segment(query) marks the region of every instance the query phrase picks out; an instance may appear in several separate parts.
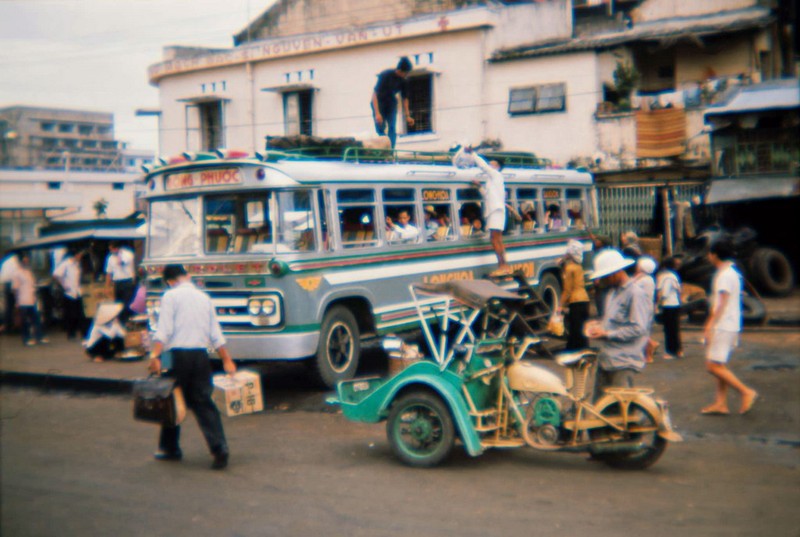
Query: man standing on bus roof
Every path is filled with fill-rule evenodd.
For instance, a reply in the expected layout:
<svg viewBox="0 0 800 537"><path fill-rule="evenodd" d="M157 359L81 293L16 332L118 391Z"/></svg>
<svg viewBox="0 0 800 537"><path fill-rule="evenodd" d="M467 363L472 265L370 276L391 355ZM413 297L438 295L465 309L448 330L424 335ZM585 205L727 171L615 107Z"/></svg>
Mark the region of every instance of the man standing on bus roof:
<svg viewBox="0 0 800 537"><path fill-rule="evenodd" d="M415 122L409 111L408 86L407 77L413 67L408 57L401 57L395 69L387 69L378 74L378 79L372 95L371 104L376 131L380 136L387 135L390 141L393 150L396 143L397 92L402 97L404 117L409 127L413 127Z"/></svg>
<svg viewBox="0 0 800 537"><path fill-rule="evenodd" d="M225 372L230 375L236 372L236 367L225 346L226 342L209 296L195 286L182 265L167 265L163 272L163 280L169 288L163 295L154 344L150 356L149 372L156 374L161 371L160 357L163 349L171 350L173 364L171 373L183 391L187 406L193 411L213 457L212 469L223 469L228 465L229 452L219 411L212 399L211 369L207 349L214 348L219 353ZM183 457L179 444L180 426L170 427L162 425L159 443L159 450L154 457L158 460L179 461Z"/></svg>
<svg viewBox="0 0 800 537"><path fill-rule="evenodd" d="M511 268L507 263L505 249L502 236L505 227L506 217L506 211L504 177L502 173L503 163L500 159L491 159L488 163L479 155L473 152L471 148L465 146L457 152L453 159L454 164L463 162L465 154L471 156L474 163L484 171L487 177L485 188L479 180L473 180L473 184L480 188L484 199L484 211L486 226L490 234L490 239L498 261L498 268L489 275L492 276L509 276L512 272Z"/></svg>

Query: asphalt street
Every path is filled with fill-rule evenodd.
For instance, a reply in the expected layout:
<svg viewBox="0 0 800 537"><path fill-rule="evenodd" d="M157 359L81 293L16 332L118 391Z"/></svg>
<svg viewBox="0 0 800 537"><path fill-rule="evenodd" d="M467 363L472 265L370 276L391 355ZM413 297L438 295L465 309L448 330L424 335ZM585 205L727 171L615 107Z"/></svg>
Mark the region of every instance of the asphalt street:
<svg viewBox="0 0 800 537"><path fill-rule="evenodd" d="M475 459L458 448L443 466L425 471L402 466L391 453L383 424L349 423L324 401L327 394L311 385L301 364L270 365L262 369L266 411L224 420L232 453L230 468L220 473L209 469L211 459L192 417L187 418L183 439L184 460L178 464L153 461L158 428L132 420L132 401L128 395L103 395L3 385L0 389L0 533L4 536L330 536L556 536L799 536L800 532L800 334L795 328L747 329L731 367L762 395L752 412L745 416L709 417L698 412L713 396L713 382L704 369L698 327L685 326L686 358L675 362L658 359L644 371L639 384L652 386L670 402L674 422L686 441L671 445L656 466L640 473L614 470L578 454L541 453L528 449L490 451ZM26 361L68 360L56 334L51 348L14 350L14 358L2 357L5 369ZM144 368L144 364L108 364L101 369ZM376 364L361 373L381 373L386 364ZM738 408L738 399L731 394L731 409ZM12 342L3 337L6 351Z"/></svg>

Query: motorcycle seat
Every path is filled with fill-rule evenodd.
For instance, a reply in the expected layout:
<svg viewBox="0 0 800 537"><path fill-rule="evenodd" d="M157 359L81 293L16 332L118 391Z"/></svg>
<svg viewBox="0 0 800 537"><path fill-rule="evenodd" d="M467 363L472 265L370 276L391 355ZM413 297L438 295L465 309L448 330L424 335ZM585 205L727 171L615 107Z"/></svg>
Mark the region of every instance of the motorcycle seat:
<svg viewBox="0 0 800 537"><path fill-rule="evenodd" d="M581 360L585 358L593 357L597 354L595 351L588 349L582 349L576 351L559 353L556 357L556 362L560 365L566 367L574 365Z"/></svg>

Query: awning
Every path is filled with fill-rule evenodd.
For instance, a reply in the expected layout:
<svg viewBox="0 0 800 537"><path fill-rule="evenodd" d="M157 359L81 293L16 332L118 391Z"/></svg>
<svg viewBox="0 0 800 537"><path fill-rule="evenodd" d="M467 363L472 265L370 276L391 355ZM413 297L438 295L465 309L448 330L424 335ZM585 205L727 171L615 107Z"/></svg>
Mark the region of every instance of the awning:
<svg viewBox="0 0 800 537"><path fill-rule="evenodd" d="M800 178L794 177L762 178L755 177L744 179L720 179L712 181L710 189L705 200L705 204L745 201L774 198L782 198L796 196L800 196Z"/></svg>
<svg viewBox="0 0 800 537"><path fill-rule="evenodd" d="M267 87L261 88L261 91L268 92L284 93L305 91L318 89L313 84L307 83L288 83Z"/></svg>
<svg viewBox="0 0 800 537"><path fill-rule="evenodd" d="M9 191L3 191L0 195L0 209L5 210L46 209L62 209L82 206L83 202L83 197L80 193L55 191L34 191L30 190L25 192Z"/></svg>
<svg viewBox="0 0 800 537"><path fill-rule="evenodd" d="M198 104L210 102L227 102L232 99L220 94L201 94L199 95L194 95L183 97L177 99L178 102L183 102L191 104Z"/></svg>
<svg viewBox="0 0 800 537"><path fill-rule="evenodd" d="M134 226L110 228L89 228L84 230L56 233L21 243L12 245L14 250L37 248L42 248L91 239L118 240L127 240L144 239L146 231L146 224L139 224L138 226Z"/></svg>
<svg viewBox="0 0 800 537"><path fill-rule="evenodd" d="M777 110L795 110L800 109L800 81L796 79L787 79L768 82L751 86L740 87L724 105L709 107L704 113L705 119L731 114L739 114Z"/></svg>

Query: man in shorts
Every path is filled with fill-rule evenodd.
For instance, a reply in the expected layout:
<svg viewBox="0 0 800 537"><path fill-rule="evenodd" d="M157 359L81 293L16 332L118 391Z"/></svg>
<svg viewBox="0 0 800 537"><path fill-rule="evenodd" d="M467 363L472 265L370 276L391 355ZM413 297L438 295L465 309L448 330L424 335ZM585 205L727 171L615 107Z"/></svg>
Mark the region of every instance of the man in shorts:
<svg viewBox="0 0 800 537"><path fill-rule="evenodd" d="M712 404L702 409L701 414L720 415L728 415L727 391L729 386L741 393L740 415L750 411L758 397L758 393L740 381L727 366L732 351L738 345L739 333L741 329L741 301L742 277L733 264L733 248L729 241L718 241L712 245L708 257L716 269L712 285L711 312L704 329L704 335L706 347L706 369L716 380L715 400Z"/></svg>
<svg viewBox="0 0 800 537"><path fill-rule="evenodd" d="M479 155L473 152L471 148L467 147L461 149L453 158L454 165L458 166L464 159L464 154L471 156L474 163L485 172L487 178L485 188L479 180L472 181L481 191L485 201L484 211L486 227L489 231L490 239L498 261L498 268L489 275L492 276L507 276L512 274L512 270L507 261L502 235L505 228L506 216L504 177L502 173L503 163L500 159L491 159L488 163Z"/></svg>

